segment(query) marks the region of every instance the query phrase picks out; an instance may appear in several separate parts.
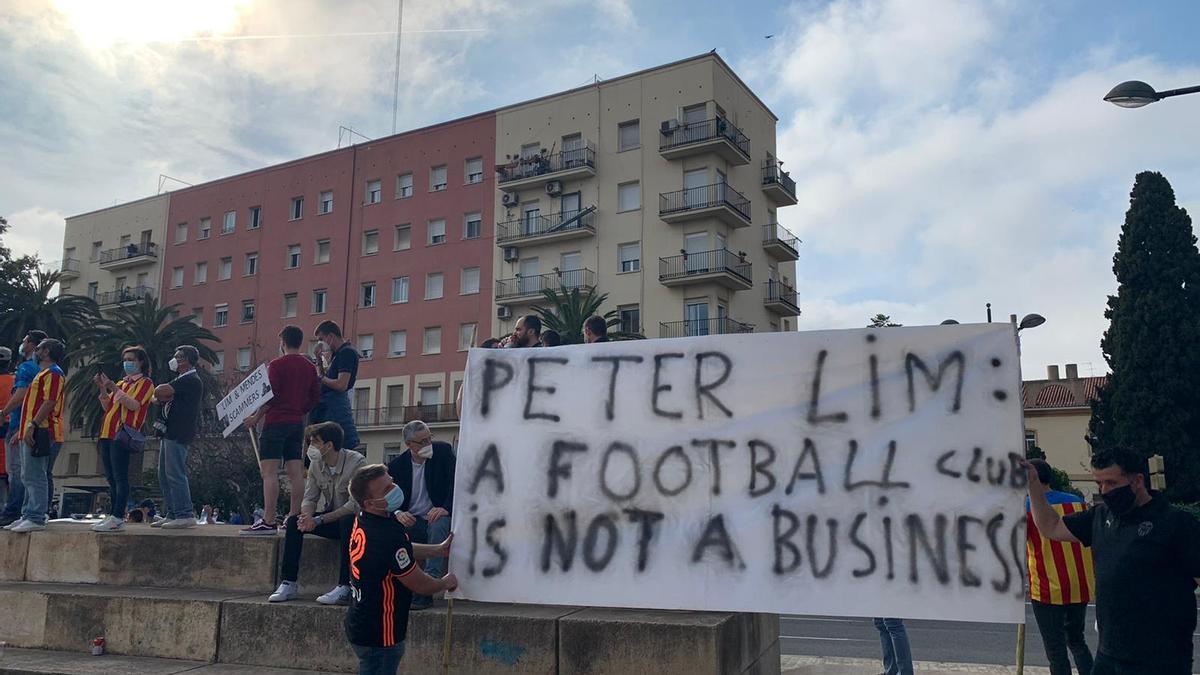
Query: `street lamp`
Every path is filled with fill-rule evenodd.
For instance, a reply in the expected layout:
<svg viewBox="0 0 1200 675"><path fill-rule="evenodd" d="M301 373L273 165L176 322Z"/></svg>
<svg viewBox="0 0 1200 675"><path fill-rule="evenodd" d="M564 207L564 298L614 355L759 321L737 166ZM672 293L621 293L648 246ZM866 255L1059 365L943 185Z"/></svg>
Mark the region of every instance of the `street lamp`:
<svg viewBox="0 0 1200 675"><path fill-rule="evenodd" d="M1018 325L1018 331L1039 326L1046 322L1046 318L1034 312L1023 317Z"/></svg>
<svg viewBox="0 0 1200 675"><path fill-rule="evenodd" d="M1105 96L1104 100L1124 108L1138 108L1168 97L1192 93L1200 93L1200 86L1196 86L1158 92L1147 83L1140 81L1126 81L1116 86Z"/></svg>

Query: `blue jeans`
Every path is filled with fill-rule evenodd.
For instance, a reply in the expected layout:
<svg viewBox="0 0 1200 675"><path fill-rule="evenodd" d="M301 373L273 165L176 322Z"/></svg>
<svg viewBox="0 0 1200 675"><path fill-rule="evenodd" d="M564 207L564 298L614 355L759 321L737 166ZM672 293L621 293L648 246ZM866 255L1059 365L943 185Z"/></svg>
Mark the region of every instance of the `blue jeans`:
<svg viewBox="0 0 1200 675"><path fill-rule="evenodd" d="M109 485L111 502L110 514L121 519L125 517L128 503L129 489L129 470L130 452L128 448L110 439L101 439L98 443L98 447L102 460L107 481Z"/></svg>
<svg viewBox="0 0 1200 675"><path fill-rule="evenodd" d="M407 528L411 541L420 544L440 544L449 535L451 515L441 517L431 525L422 517L416 517L416 522L411 528ZM446 558L439 558L426 559L424 566L425 571L432 577L439 578L445 575ZM414 594L413 599L418 602L426 602L430 600L430 596L422 596Z"/></svg>
<svg viewBox="0 0 1200 675"><path fill-rule="evenodd" d="M874 618L873 622L880 635L883 663L885 670L884 675L913 675L913 665L909 643L902 619L886 618Z"/></svg>
<svg viewBox="0 0 1200 675"><path fill-rule="evenodd" d="M55 461L62 447L62 443L52 443L49 455L44 457L33 457L29 446L22 442L21 447L22 479L25 486L25 497L22 509L22 517L32 522L45 524L50 503L52 485L48 477L52 471Z"/></svg>
<svg viewBox="0 0 1200 675"><path fill-rule="evenodd" d="M402 641L391 647L375 647L355 645L351 644L359 660L358 675L396 675L405 651L405 643Z"/></svg>
<svg viewBox="0 0 1200 675"><path fill-rule="evenodd" d="M187 445L164 438L161 439L158 463L158 477L164 500L164 510L167 519L195 518L195 513L186 471Z"/></svg>
<svg viewBox="0 0 1200 675"><path fill-rule="evenodd" d="M310 414L310 420L312 424L328 421L337 423L342 429L344 435L342 447L348 449L354 449L358 447L360 440L355 426L353 413L348 392L339 392L323 388L318 406Z"/></svg>
<svg viewBox="0 0 1200 675"><path fill-rule="evenodd" d="M20 516L25 496L25 490L22 478L22 458L21 445L14 434L6 440L6 471L8 475L9 487L8 498L3 509L2 517L13 518Z"/></svg>

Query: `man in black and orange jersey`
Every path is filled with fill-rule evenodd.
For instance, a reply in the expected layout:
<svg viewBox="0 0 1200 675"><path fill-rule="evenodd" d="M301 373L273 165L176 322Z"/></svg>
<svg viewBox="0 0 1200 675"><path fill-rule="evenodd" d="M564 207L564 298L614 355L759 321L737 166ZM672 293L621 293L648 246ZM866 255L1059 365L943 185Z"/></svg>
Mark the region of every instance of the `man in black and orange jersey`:
<svg viewBox="0 0 1200 675"><path fill-rule="evenodd" d="M350 480L350 493L361 509L361 514L356 518L349 546L352 598L345 622L346 635L359 658L359 675L395 675L404 652L409 610L412 594L430 595L457 587L457 578L451 573L437 580L428 576L417 563L424 559L448 556L452 535L438 545L412 544L404 528L394 516L404 503L404 491L393 482L384 464L375 464L361 467Z"/></svg>
<svg viewBox="0 0 1200 675"><path fill-rule="evenodd" d="M1094 596L1094 582L1091 549L1078 543L1054 541L1045 537L1038 531L1030 506L1027 501L1027 563L1030 598L1038 628L1042 637L1051 675L1071 675L1071 665L1067 652L1073 656L1079 675L1090 675L1093 667L1093 657L1084 635L1087 605ZM1087 502L1075 495L1050 489L1053 472L1046 460L1036 459L1029 462L1034 466L1048 503L1061 516L1085 511Z"/></svg>

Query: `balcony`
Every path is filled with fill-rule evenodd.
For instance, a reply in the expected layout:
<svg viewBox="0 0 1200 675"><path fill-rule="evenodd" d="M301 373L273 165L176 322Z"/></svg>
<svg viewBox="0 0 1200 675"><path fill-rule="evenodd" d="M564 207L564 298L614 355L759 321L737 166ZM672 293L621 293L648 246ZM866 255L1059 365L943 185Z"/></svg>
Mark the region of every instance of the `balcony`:
<svg viewBox="0 0 1200 675"><path fill-rule="evenodd" d="M596 207L591 206L579 211L573 211L541 216L526 217L497 224L497 244L501 246L534 245L595 236Z"/></svg>
<svg viewBox="0 0 1200 675"><path fill-rule="evenodd" d="M569 290L577 288L583 290L595 288L595 272L587 269L577 269L532 276L520 276L508 279L497 280L495 285L496 303L502 305L513 305L535 303L543 298L543 292L549 290Z"/></svg>
<svg viewBox="0 0 1200 675"><path fill-rule="evenodd" d="M359 430L374 429L388 427L401 427L409 422L419 420L431 425L457 422L459 418L455 409L455 404L437 404L357 409L352 412L355 425Z"/></svg>
<svg viewBox="0 0 1200 675"><path fill-rule="evenodd" d="M100 307L124 305L135 303L154 295L155 289L150 286L138 286L136 287L126 287L101 293L96 296L95 300Z"/></svg>
<svg viewBox="0 0 1200 675"><path fill-rule="evenodd" d="M745 165L751 161L749 140L743 132L723 117L677 125L673 119L663 123L660 142L660 154L664 159L673 160L708 153L715 153L734 165Z"/></svg>
<svg viewBox="0 0 1200 675"><path fill-rule="evenodd" d="M764 193L778 206L789 206L797 204L796 189L795 182L788 173L782 170L779 163L772 160L764 161L762 172L762 184Z"/></svg>
<svg viewBox="0 0 1200 675"><path fill-rule="evenodd" d="M59 271L61 280L68 280L80 277L80 260L71 258L64 258Z"/></svg>
<svg viewBox="0 0 1200 675"><path fill-rule="evenodd" d="M682 223L710 217L715 217L734 229L751 225L751 204L744 194L725 183L719 183L711 185L684 189L679 191L660 194L660 219L668 223Z"/></svg>
<svg viewBox="0 0 1200 675"><path fill-rule="evenodd" d="M767 309L779 315L792 317L799 316L801 312L798 304L798 293L790 286L778 280L771 280L766 283L766 294L764 298L764 304Z"/></svg>
<svg viewBox="0 0 1200 675"><path fill-rule="evenodd" d="M669 287L713 283L721 285L732 290L748 290L752 288L752 265L737 255L727 250L722 249L712 251L691 253L659 259L659 279L662 284Z"/></svg>
<svg viewBox="0 0 1200 675"><path fill-rule="evenodd" d="M507 163L496 166L498 188L513 189L546 183L551 180L564 180L592 177L596 175L594 146L589 143L587 147L565 150L551 154L539 154L528 157L520 157Z"/></svg>
<svg viewBox="0 0 1200 675"><path fill-rule="evenodd" d="M763 248L768 254L781 261L794 261L798 259L798 247L800 240L792 233L777 223L771 223L763 226Z"/></svg>
<svg viewBox="0 0 1200 675"><path fill-rule="evenodd" d="M139 244L131 243L125 246L100 252L97 258L100 268L106 270L117 270L155 263L158 257L157 244L150 242L144 242Z"/></svg>
<svg viewBox="0 0 1200 675"><path fill-rule="evenodd" d="M724 316L724 318L687 320L676 322L660 323L660 338L666 338L729 334L754 333L754 326Z"/></svg>

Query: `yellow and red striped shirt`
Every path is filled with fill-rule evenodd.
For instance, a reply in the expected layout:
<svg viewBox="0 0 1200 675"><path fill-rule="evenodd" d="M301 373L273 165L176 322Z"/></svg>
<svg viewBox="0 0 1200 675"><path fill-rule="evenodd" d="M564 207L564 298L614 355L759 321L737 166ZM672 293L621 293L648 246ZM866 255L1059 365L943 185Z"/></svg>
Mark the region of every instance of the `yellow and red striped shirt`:
<svg viewBox="0 0 1200 675"><path fill-rule="evenodd" d="M111 404L103 419L100 430L99 439L104 440L112 440L124 424L140 431L143 427L154 392L154 386L151 380L145 377L139 377L136 381L124 378L117 382L115 386L141 405L137 411L127 409L115 400L115 393L110 396Z"/></svg>
<svg viewBox="0 0 1200 675"><path fill-rule="evenodd" d="M1027 562L1031 600L1045 604L1060 605L1090 602L1094 597L1095 582L1091 549L1078 543L1053 541L1041 535L1034 522L1027 503ZM1088 506L1082 499L1066 493L1051 491L1046 496L1051 505L1061 516L1084 511Z"/></svg>
<svg viewBox="0 0 1200 675"><path fill-rule="evenodd" d="M61 444L64 440L64 427L63 420L65 377L59 366L55 365L39 372L28 388L25 401L22 408L21 433L34 421L34 417L45 402L54 401L54 405L48 417L38 427L49 428L52 442Z"/></svg>

